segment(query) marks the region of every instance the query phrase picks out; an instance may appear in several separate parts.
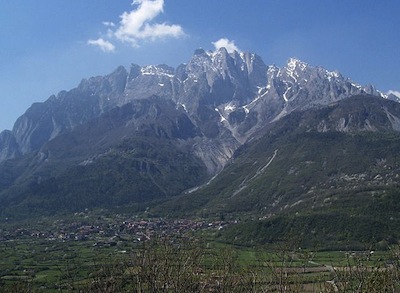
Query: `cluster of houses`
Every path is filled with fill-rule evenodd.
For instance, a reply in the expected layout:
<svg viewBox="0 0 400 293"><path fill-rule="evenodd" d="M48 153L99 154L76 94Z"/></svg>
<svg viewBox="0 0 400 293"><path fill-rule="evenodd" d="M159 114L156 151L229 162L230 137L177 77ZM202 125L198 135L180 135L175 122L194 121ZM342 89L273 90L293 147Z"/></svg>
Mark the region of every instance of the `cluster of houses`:
<svg viewBox="0 0 400 293"><path fill-rule="evenodd" d="M164 237L180 235L195 231L208 229L219 230L233 223L229 221L199 221L187 219L177 220L151 219L130 219L118 222L111 223L106 220L101 220L97 219L93 225L82 221L67 223L62 222L56 223L51 227L44 229L24 227L19 227L7 229L0 229L0 241L24 238L41 238L50 241L79 241L92 240L96 241L97 245L113 245L116 240L127 240L137 242L145 241L151 239L157 235Z"/></svg>

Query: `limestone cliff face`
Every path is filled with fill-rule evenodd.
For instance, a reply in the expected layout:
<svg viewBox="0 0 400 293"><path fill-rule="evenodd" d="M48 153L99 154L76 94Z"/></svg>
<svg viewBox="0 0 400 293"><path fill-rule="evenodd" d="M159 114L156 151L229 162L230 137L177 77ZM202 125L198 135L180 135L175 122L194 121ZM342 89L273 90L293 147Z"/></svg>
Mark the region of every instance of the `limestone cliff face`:
<svg viewBox="0 0 400 293"><path fill-rule="evenodd" d="M3 161L8 159L12 159L20 156L20 154L18 150L18 145L11 131L7 130L6 130L0 133L0 161Z"/></svg>
<svg viewBox="0 0 400 293"><path fill-rule="evenodd" d="M210 173L219 172L236 149L269 123L282 117L295 110L302 110L327 105L353 95L365 93L379 96L383 96L372 87L361 87L337 72L331 72L320 67L313 67L292 57L282 69L275 66L266 66L258 55L250 53L228 53L225 48L213 52L200 49L196 50L191 60L175 69L166 65L146 66L131 65L129 70L119 66L112 74L82 80L78 87L69 91L63 91L44 102L33 104L16 122L12 130L3 132L0 138L0 161L6 160L40 150L46 143L56 137L90 121L111 110L136 100L148 99L154 97L172 102L176 108L182 110L180 115L182 130L185 124L193 124L198 130L197 138L192 144L192 153L202 159L208 167Z"/></svg>

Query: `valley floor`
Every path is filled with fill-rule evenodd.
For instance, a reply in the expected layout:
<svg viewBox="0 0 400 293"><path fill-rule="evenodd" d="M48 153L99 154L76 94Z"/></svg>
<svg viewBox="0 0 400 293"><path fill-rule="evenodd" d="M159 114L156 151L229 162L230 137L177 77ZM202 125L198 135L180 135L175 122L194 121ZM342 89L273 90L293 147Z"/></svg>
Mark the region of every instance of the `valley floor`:
<svg viewBox="0 0 400 293"><path fill-rule="evenodd" d="M0 230L0 292L36 292L384 292L398 292L400 284L400 249L393 246L391 251L315 251L300 248L293 243L283 243L259 247L235 246L215 241L215 235L232 223L223 221L164 220L129 218L119 215L112 217L98 217L86 211L63 220L47 218L35 223L4 223Z"/></svg>

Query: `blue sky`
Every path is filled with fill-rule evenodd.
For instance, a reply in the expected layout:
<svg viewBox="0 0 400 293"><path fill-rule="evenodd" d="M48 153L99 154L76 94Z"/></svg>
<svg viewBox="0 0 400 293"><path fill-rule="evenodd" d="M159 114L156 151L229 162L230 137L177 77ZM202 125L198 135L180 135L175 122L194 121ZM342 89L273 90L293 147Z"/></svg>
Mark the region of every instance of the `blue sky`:
<svg viewBox="0 0 400 293"><path fill-rule="evenodd" d="M82 78L110 73L119 65L128 66L132 63L143 65L164 63L175 67L188 61L196 48L213 49L221 44L243 51L258 53L266 64L284 65L290 57L296 57L314 66L322 66L330 70L337 70L359 84L373 84L382 91L400 91L400 0L250 0L117 0L0 0L0 130L11 129L14 122L33 102L43 102L51 95L77 86Z"/></svg>

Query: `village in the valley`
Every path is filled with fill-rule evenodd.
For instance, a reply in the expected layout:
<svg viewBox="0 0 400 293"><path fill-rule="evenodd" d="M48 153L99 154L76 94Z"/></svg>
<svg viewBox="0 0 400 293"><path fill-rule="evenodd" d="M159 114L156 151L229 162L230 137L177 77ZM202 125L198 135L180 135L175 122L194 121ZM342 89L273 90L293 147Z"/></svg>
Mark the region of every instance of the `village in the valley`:
<svg viewBox="0 0 400 293"><path fill-rule="evenodd" d="M60 241L64 242L73 241L94 241L93 246L116 246L120 241L141 242L149 240L155 237L166 237L184 236L200 230L217 231L236 222L230 221L219 220L214 221L183 219L174 219L150 218L144 219L135 217L131 218L120 215L110 218L99 216L94 217L87 209L85 212L75 213L72 217L67 220L60 219L52 222L44 220L37 225L24 224L12 225L0 229L0 241L11 241L19 239L40 239L50 241Z"/></svg>

